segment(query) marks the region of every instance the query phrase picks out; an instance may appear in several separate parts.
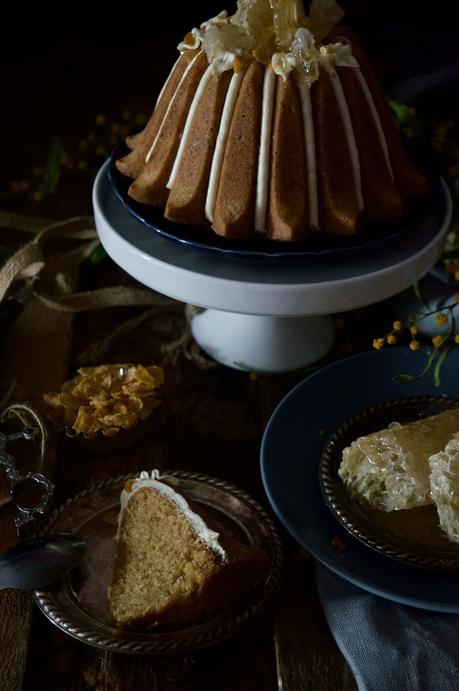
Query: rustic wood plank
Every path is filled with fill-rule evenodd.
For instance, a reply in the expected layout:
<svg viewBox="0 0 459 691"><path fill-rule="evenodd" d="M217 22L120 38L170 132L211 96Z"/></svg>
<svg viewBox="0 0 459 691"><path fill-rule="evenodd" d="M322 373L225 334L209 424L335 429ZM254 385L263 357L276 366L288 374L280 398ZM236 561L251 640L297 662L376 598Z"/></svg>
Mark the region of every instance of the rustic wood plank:
<svg viewBox="0 0 459 691"><path fill-rule="evenodd" d="M332 637L325 619L316 590L313 560L308 557L304 551L295 549L288 559L284 586L276 608L275 627L276 653L279 687L285 691L326 691L333 690L354 691L356 687L351 671L337 647Z"/></svg>
<svg viewBox="0 0 459 691"><path fill-rule="evenodd" d="M98 651L91 653L87 650L82 657L82 674L75 678L75 686L71 688L80 691L87 689L129 691L134 688L141 690L170 691L235 691L253 691L253 689L272 690L276 688L276 676L271 632L273 623L268 619L263 619L261 623L255 624L246 631L227 642L205 650L182 654L153 657L139 657L133 662L133 657L119 655ZM266 643L271 649L270 656L266 655Z"/></svg>
<svg viewBox="0 0 459 691"><path fill-rule="evenodd" d="M0 609L1 613L0 630L0 685L3 691L17 691L22 687L32 614L32 604L30 594L11 590L5 590L0 593Z"/></svg>
<svg viewBox="0 0 459 691"><path fill-rule="evenodd" d="M356 688L352 673L340 652L330 632L317 594L313 567L314 561L304 550L300 549L291 540L286 540L286 565L284 582L276 608L274 628L278 682L279 688L283 691L328 691L332 689L350 691ZM289 390L304 377L301 373L277 377L260 377L260 407L262 420L265 425L278 403Z"/></svg>

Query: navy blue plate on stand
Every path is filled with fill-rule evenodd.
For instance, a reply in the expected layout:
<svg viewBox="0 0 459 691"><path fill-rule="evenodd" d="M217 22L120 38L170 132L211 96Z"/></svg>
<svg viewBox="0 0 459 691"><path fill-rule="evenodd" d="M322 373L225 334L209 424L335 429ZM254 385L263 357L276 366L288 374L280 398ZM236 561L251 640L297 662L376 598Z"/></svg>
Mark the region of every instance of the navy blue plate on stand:
<svg viewBox="0 0 459 691"><path fill-rule="evenodd" d="M341 527L326 505L319 486L318 466L323 445L337 428L358 412L374 404L411 396L459 396L459 348L450 354L442 367L440 388L435 386L431 375L410 383L396 384L390 380L399 373L418 374L425 364L429 350L425 347L413 353L407 348L394 347L386 350L366 352L342 359L312 374L291 391L276 408L265 430L261 448L261 469L264 488L273 509L288 532L320 562L349 581L373 593L398 602L440 612L459 613L459 575L426 571L399 563L377 553L360 543ZM345 546L341 549L336 546L341 541Z"/></svg>
<svg viewBox="0 0 459 691"><path fill-rule="evenodd" d="M222 238L212 231L197 227L174 223L165 218L161 209L136 202L127 193L131 181L119 172L115 165L115 161L127 154L130 150L123 144L119 144L112 153L109 171L109 180L115 194L130 214L137 220L160 235L176 242L207 251L222 253L228 257L235 259L241 258L278 260L288 260L306 258L313 260L325 260L366 253L384 245L392 239L410 232L430 214L434 205L443 199L439 177L432 178L429 196L422 205L412 210L403 219L379 225L373 225L371 232L360 232L358 239L326 235L322 233L312 233L306 241L296 243L272 241L262 238L243 242Z"/></svg>

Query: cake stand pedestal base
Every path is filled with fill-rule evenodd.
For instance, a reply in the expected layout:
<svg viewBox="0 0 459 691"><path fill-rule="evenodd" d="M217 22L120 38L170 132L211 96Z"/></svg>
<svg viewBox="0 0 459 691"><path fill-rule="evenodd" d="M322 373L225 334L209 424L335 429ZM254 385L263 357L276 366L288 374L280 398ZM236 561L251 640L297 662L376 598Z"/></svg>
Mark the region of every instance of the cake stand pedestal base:
<svg viewBox="0 0 459 691"><path fill-rule="evenodd" d="M333 344L333 324L328 316L370 305L400 293L427 273L441 255L452 212L451 196L444 182L438 179L432 186L430 205L425 214L406 231L377 247L330 257L257 257L229 255L225 252L211 251L172 240L163 236L132 215L132 210L117 195L109 176L110 164L109 160L99 172L93 188L94 217L99 238L110 257L141 284L172 298L205 309L193 318L191 328L194 337L204 351L224 365L247 371L281 373L303 368L321 359Z"/></svg>
<svg viewBox="0 0 459 691"><path fill-rule="evenodd" d="M215 360L227 366L240 370L264 373L287 372L303 368L322 358L333 345L334 331L332 320L328 316L308 317L277 317L241 314L206 308L192 319L191 328L193 336L202 349Z"/></svg>

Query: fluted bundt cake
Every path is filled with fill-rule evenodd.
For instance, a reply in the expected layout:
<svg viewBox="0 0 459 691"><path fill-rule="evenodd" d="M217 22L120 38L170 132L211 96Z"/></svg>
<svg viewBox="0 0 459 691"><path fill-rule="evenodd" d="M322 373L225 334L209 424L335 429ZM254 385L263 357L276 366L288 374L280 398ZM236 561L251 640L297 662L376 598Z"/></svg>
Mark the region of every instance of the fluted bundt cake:
<svg viewBox="0 0 459 691"><path fill-rule="evenodd" d="M128 193L135 201L163 208L165 217L178 223L207 227L227 238L248 239L260 235L278 241L299 241L318 230L334 235L353 235L372 222L401 218L409 205L427 193L427 181L414 168L405 153L381 86L352 31L336 24L343 14L333 0L313 0L308 18L299 0L239 0L236 14L230 17L224 12L190 32L178 46L180 54L158 98L154 111L144 130L126 141L131 152L116 162L119 170L133 180Z"/></svg>
<svg viewBox="0 0 459 691"><path fill-rule="evenodd" d="M112 581L108 594L111 613L118 626L132 629L171 628L194 622L231 606L244 598L255 584L267 574L268 560L264 552L257 547L245 545L229 535L220 534L210 529L202 517L191 508L187 500L160 477L157 470L150 475L144 471L138 479L128 481L122 493L118 529L118 546Z"/></svg>

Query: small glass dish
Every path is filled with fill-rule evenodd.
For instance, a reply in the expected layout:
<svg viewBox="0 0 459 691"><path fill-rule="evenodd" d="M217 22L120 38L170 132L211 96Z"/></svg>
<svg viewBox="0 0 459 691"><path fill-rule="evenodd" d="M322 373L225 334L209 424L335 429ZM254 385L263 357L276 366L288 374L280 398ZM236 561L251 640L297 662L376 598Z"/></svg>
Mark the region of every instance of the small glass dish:
<svg viewBox="0 0 459 691"><path fill-rule="evenodd" d="M59 392L46 394L44 399L49 408L49 415L57 429L64 432L67 437L76 440L86 451L103 452L123 451L140 442L150 427L153 413L161 402L157 392L163 383L163 370L159 367L128 364L110 365L79 369L76 377L63 383Z"/></svg>
<svg viewBox="0 0 459 691"><path fill-rule="evenodd" d="M439 527L436 506L432 505L403 510L388 512L360 503L351 497L338 473L342 458L342 451L359 437L381 430L393 422L407 423L459 406L459 399L444 397L428 397L424 398L408 398L387 402L365 409L340 426L324 446L319 463L319 482L325 502L336 519L351 535L371 549L405 564L432 570L459 572L459 545L449 541Z"/></svg>

